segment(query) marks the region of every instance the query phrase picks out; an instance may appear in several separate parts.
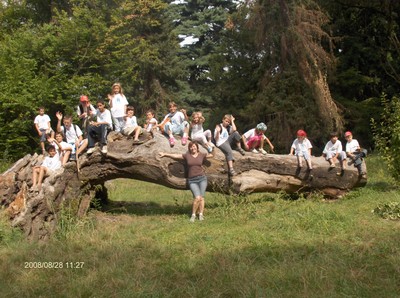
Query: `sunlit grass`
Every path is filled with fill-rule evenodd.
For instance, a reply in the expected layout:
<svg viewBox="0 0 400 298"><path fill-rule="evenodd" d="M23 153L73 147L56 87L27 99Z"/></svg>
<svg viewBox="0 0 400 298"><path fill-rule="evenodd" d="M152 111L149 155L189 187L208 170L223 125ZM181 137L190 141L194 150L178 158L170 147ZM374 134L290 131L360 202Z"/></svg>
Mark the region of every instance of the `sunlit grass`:
<svg viewBox="0 0 400 298"><path fill-rule="evenodd" d="M28 243L18 237L7 235L0 248L0 287L2 296L9 297L21 296L106 297L141 297L145 296L170 297L397 297L400 289L400 272L399 223L382 219L371 212L381 202L400 201L399 191L394 180L387 176L379 158L373 157L368 159L369 181L366 187L354 190L341 200L323 200L318 194L307 199L287 200L284 196L269 194L257 194L249 197L225 196L218 194L206 193L206 221L191 224L188 219L191 203L191 192L165 189L161 186L128 180L114 180L108 186L109 192L111 212L92 211L84 221L71 221L67 231L45 244ZM44 261L63 262L64 269L24 269L25 262ZM85 262L82 269L65 268L66 263Z"/></svg>

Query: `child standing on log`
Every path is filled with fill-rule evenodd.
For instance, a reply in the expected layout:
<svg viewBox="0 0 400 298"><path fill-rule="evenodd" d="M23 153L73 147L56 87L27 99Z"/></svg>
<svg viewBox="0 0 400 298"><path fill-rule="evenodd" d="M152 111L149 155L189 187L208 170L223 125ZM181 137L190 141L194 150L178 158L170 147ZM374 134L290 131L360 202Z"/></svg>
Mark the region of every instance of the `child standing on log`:
<svg viewBox="0 0 400 298"><path fill-rule="evenodd" d="M297 133L297 137L293 142L290 151L289 155L295 155L297 158L298 167L301 168L302 166L302 157L306 161L308 169L308 170L312 170L311 156L311 152L312 146L310 141L308 140L306 132L303 130L298 130Z"/></svg>
<svg viewBox="0 0 400 298"><path fill-rule="evenodd" d="M48 136L49 136L54 139L54 132L51 127L50 118L46 113L45 115L45 108L40 106L38 110L39 114L35 117L34 122L34 124L40 138L40 143L43 156L45 153L45 144L47 137Z"/></svg>
<svg viewBox="0 0 400 298"><path fill-rule="evenodd" d="M214 137L216 146L224 153L227 162L229 175L233 176L237 174L233 167L233 163L234 159L232 149L234 147L243 155L245 155L245 151L241 147L240 143L241 137L237 130L235 123L234 124L235 118L231 115L225 115L222 120L222 123L216 125L214 132Z"/></svg>
<svg viewBox="0 0 400 298"><path fill-rule="evenodd" d="M128 104L129 104L124 94L120 83L114 83L112 86L112 90L111 94L108 94L109 104L111 110L111 114L114 121L114 130L117 132L121 132L124 126L125 122L124 116L125 117L126 116L127 108Z"/></svg>

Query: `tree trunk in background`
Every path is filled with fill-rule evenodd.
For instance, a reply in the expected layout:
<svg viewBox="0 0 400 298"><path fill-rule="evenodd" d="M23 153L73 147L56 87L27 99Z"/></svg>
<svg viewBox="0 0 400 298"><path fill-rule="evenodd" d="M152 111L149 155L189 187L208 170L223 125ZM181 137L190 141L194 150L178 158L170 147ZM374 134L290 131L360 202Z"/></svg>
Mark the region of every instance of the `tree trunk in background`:
<svg viewBox="0 0 400 298"><path fill-rule="evenodd" d="M168 187L179 189L186 189L185 168L184 163L167 158L159 158L158 152L184 153L188 147L183 147L178 139L174 148L170 148L167 138L157 133L154 139L146 140L143 144L137 145L133 144L132 140L113 132L108 136L108 155L103 155L98 148L91 156L84 155L80 156L80 163L81 169L78 174L75 162L68 163L65 168L44 180L42 191L38 193L29 192L32 174L32 166L42 162L43 156L33 155L28 155L17 162L7 171L0 176L0 204L6 207L13 225L22 228L29 239L40 240L47 239L55 230L62 208L66 207L76 215L83 216L89 208L90 201L94 196L96 189L96 185L103 185L108 180L119 178L130 178L164 185ZM236 193L269 192L286 191L287 193L306 192L317 190L333 197L338 197L355 187L365 185L367 179L360 179L357 170L352 166L348 166L343 176L336 176L337 169L330 169L327 161L320 157L313 159L314 170L309 174L305 166L298 172L296 157L292 156L270 154L264 155L247 152L245 156L241 156L238 152L233 152L236 159L234 166L239 175L229 178L226 169L225 157L220 150L216 148L214 158L209 158L206 167L206 171L209 183L208 190L225 193L231 192Z"/></svg>

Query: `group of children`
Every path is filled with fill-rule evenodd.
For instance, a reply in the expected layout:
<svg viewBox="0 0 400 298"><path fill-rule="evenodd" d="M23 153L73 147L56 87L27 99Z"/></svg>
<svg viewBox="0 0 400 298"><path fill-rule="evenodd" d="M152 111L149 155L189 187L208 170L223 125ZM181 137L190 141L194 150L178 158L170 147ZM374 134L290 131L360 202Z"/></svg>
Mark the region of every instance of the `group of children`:
<svg viewBox="0 0 400 298"><path fill-rule="evenodd" d="M46 115L43 107L39 108L39 114L35 118L34 123L39 136L42 151L45 155L45 142L49 142L48 155L44 160L42 166L34 168L33 183L33 189L40 189L44 177L48 176L50 172L55 170L66 164L69 159L75 160L87 147L87 154L93 154L96 142L100 142L102 154L107 154L107 135L112 130L119 132L126 136L133 136L133 142L139 144L139 137L144 131L153 136L158 131L165 134L171 147L175 146L176 141L175 135L181 136L181 144L186 145L190 134L190 139L201 145L211 154L216 146L224 153L228 167L228 173L232 176L237 174L233 166L234 158L232 150L237 150L244 156L246 151L255 153L268 154L264 149L264 143L268 144L273 153L275 147L265 135L267 127L264 123L260 123L254 128L241 135L237 130L234 116L228 114L223 117L221 123L217 124L213 132L204 129L203 124L206 120L200 111L192 113L190 120L185 109L178 110L176 102L169 102L168 107L169 112L159 125L153 110L147 110L145 123L142 128L138 123L134 109L128 102L119 83L114 83L108 98L109 110L103 100L97 100L96 107L92 105L86 95L82 95L76 110L82 128L72 123L72 116L56 112L57 122L56 132L51 128L50 117ZM361 150L357 141L353 139L351 132L346 132L345 136L347 140L346 151L342 151L342 145L336 133L331 134L330 141L326 144L323 155L329 163L331 167L335 167L336 160L340 161L341 171L339 175L344 171L346 157L350 158L359 171L360 175L364 174L361 168L362 158L365 152ZM297 155L298 167L302 168L302 158L307 162L308 171L312 171L311 152L312 146L304 130L299 130L290 150L290 155Z"/></svg>

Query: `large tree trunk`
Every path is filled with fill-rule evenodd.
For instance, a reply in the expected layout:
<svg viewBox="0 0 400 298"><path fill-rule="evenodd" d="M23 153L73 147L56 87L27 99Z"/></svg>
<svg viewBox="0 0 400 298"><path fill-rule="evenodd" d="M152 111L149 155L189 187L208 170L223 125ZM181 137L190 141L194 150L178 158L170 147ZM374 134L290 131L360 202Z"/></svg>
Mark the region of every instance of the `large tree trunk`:
<svg viewBox="0 0 400 298"><path fill-rule="evenodd" d="M178 189L186 189L185 168L184 163L167 158L160 158L157 153L164 152L184 153L188 148L183 146L178 141L174 148L170 148L167 139L159 133L153 138L139 145L133 144L132 140L115 133L111 133L108 138L108 151L107 155L102 154L99 149L89 156L85 154L79 158L80 172L77 171L75 162L68 163L64 169L58 171L44 181L42 189L39 193L30 192L28 188L31 184L32 166L42 162L43 156L33 155L27 155L16 163L7 171L0 176L0 204L6 207L13 225L21 227L30 239L46 239L55 229L62 208L66 207L77 216L81 216L85 214L95 193L96 185L104 185L105 181L117 178L128 178L147 181ZM233 152L236 159L234 166L239 175L232 177L228 176L224 154L216 148L214 158L209 158L205 168L209 182L208 191L241 193L286 191L288 193L303 192L317 190L334 197L340 196L352 188L365 185L366 179L361 179L353 166L348 166L343 176L337 176L337 168L332 170L323 158L313 158L313 164L314 168L311 176L306 167L299 170L295 156L269 154L265 155L249 153L242 157L238 152Z"/></svg>

